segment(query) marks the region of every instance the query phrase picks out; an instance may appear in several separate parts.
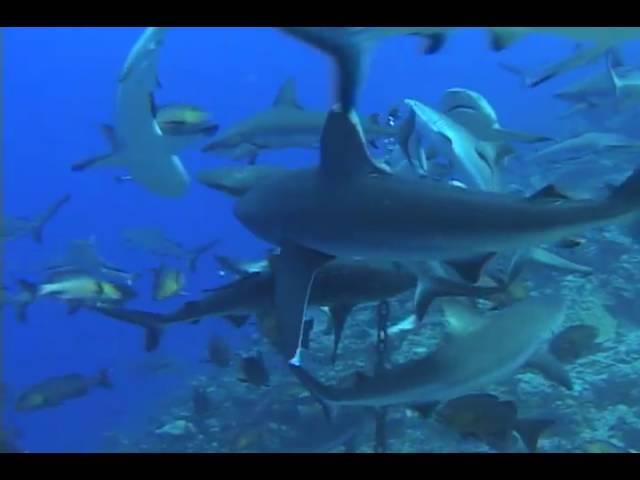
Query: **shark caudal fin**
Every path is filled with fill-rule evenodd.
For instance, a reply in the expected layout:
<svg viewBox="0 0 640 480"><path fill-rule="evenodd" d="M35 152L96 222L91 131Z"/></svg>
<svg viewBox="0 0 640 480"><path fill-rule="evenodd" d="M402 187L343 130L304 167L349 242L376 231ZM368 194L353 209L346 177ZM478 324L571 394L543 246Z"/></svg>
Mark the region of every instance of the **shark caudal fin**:
<svg viewBox="0 0 640 480"><path fill-rule="evenodd" d="M369 60L369 52L372 42L367 38L367 27L278 27L284 32L322 51L330 56L335 63L337 72L337 98L344 110L349 112L355 109L359 89L365 78Z"/></svg>
<svg viewBox="0 0 640 480"><path fill-rule="evenodd" d="M330 404L328 400L331 396L329 387L323 384L319 381L305 369L292 359L289 363L289 367L294 375L309 392L314 399L319 403L328 422L332 423L335 416L335 408Z"/></svg>
<svg viewBox="0 0 640 480"><path fill-rule="evenodd" d="M46 211L38 218L32 231L33 240L38 244L43 244L43 229L48 223L59 211L59 210L71 200L71 194L66 194L50 205Z"/></svg>

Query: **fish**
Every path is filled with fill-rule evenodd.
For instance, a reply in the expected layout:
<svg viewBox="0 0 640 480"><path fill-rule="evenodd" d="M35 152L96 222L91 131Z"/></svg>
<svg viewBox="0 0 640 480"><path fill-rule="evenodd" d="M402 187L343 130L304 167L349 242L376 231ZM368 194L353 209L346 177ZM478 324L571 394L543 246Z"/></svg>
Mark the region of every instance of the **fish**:
<svg viewBox="0 0 640 480"><path fill-rule="evenodd" d="M26 412L56 407L69 400L86 396L93 388L98 386L103 388L110 389L113 387L108 371L103 369L95 376L87 376L82 374L76 373L52 377L35 384L25 390L17 399L15 406L16 410L20 412Z"/></svg>
<svg viewBox="0 0 640 480"><path fill-rule="evenodd" d="M323 136L319 166L295 169L251 189L236 201L233 214L247 230L262 240L280 248L279 267L275 270L276 280L276 300L278 315L283 323L300 328L313 279L318 268L337 257L392 260L406 262L460 258L551 243L598 226L629 222L637 216L640 205L640 169L635 171L605 199L542 202L507 194L464 189L444 184L430 184L428 189L419 179L391 175L376 167L369 156L355 117L335 107L329 115Z"/></svg>
<svg viewBox="0 0 640 480"><path fill-rule="evenodd" d="M375 302L418 288L414 298L419 318L423 319L433 301L437 298L450 296L455 297L490 298L497 293L504 291L509 285L496 284L477 286L457 279L439 268L418 274L414 271L392 262L383 262L336 259L319 269L309 297L309 305L327 307L332 319L334 342L331 358L335 363L343 332L350 313L356 305ZM157 323L164 325L187 322L196 323L207 316L221 316L239 327L244 325L252 315L257 316L259 327L279 353L286 356L288 345L298 341L298 330L280 322L278 318L273 316L275 291L273 266L270 262L270 269L247 274L214 290L200 300L187 302L172 313L157 316ZM123 315L122 310L102 308L101 312L107 315ZM457 268L462 272L462 261Z"/></svg>
<svg viewBox="0 0 640 480"><path fill-rule="evenodd" d="M268 259L252 260L248 260L240 261L227 256L219 255L214 255L215 260L221 269L220 271L226 273L232 273L238 276L242 276L254 273L263 272L269 268L269 263ZM273 252L269 252L270 255Z"/></svg>
<svg viewBox="0 0 640 480"><path fill-rule="evenodd" d="M497 190L496 179L497 159L490 155L488 144L480 141L465 128L452 118L415 100L408 99L404 102L410 107L412 119L406 119L414 127L414 131L409 138L408 142L414 142L418 145L407 145L406 149L407 155L411 162L419 166L419 173L427 174L428 170L425 154L417 154L425 158L418 160L413 160L417 150L422 150L423 144L431 145L437 152L445 157L454 167L459 169L464 176L462 180L467 185L484 190Z"/></svg>
<svg viewBox="0 0 640 480"><path fill-rule="evenodd" d="M240 382L259 387L269 387L270 376L265 364L264 359L261 352L259 352L251 356L243 356L240 362L241 376L237 378Z"/></svg>
<svg viewBox="0 0 640 480"><path fill-rule="evenodd" d="M408 406L448 401L460 396L476 392L511 377L548 342L552 331L564 320L566 301L559 296L548 296L544 298L531 298L502 310L481 315L477 313L472 319L477 326L461 325L450 321L448 334L434 350L423 357L383 370L373 377L360 373L356 374L353 386L341 387L323 384L295 360L289 362L290 370L321 405L326 417L330 420L338 408L347 406L380 407L399 405Z"/></svg>
<svg viewBox="0 0 640 480"><path fill-rule="evenodd" d="M45 226L54 218L62 208L70 202L71 198L71 194L66 194L53 202L44 212L32 218L22 217L3 216L2 222L0 222L0 240L5 241L29 235L36 244L41 245L43 242L43 234Z"/></svg>
<svg viewBox="0 0 640 480"><path fill-rule="evenodd" d="M157 301L165 300L174 296L187 295L187 293L183 290L186 283L186 277L184 273L174 268L162 266L161 267L153 269L154 279L153 277L152 294L152 298Z"/></svg>
<svg viewBox="0 0 640 480"><path fill-rule="evenodd" d="M140 277L140 273L130 272L120 267L114 265L105 260L98 252L95 235L86 240L76 240L71 242L67 248L65 254L45 267L45 273L50 274L81 272L86 274L98 276L108 279L112 277L124 280L127 284L132 285L134 281Z"/></svg>
<svg viewBox="0 0 640 480"><path fill-rule="evenodd" d="M170 104L172 105L157 106L156 119L160 128L164 135L175 136L204 135L214 135L219 130L219 125L210 122L210 113L196 106L188 104Z"/></svg>
<svg viewBox="0 0 640 480"><path fill-rule="evenodd" d="M230 366L232 358L231 351L227 343L222 337L214 335L210 338L207 349L207 357L206 362L211 363L221 368L226 368Z"/></svg>
<svg viewBox="0 0 640 480"><path fill-rule="evenodd" d="M116 93L115 116L114 126L104 125L102 130L110 145L111 151L106 154L73 164L71 170L77 172L83 171L90 167L116 167L125 169L134 182L150 192L163 197L174 198L185 195L190 185L190 177L176 153L185 148L185 136L190 140L195 136L189 135L168 135L164 134L156 118L158 109L154 97L154 91L158 85L157 63L160 49L164 42L168 27L148 27L142 34L129 53L120 75ZM194 138L203 140L211 134L211 128L207 128L197 133Z"/></svg>
<svg viewBox="0 0 640 480"><path fill-rule="evenodd" d="M9 304L13 305L16 311L16 317L19 323L26 323L28 320L28 310L32 303L36 300L38 295L36 286L30 282L23 280L18 280L18 291L14 293L9 292L4 286L0 286L0 307Z"/></svg>
<svg viewBox="0 0 640 480"><path fill-rule="evenodd" d="M472 135L479 140L487 142L509 142L536 143L550 141L550 136L536 135L518 131L505 129L500 125L496 112L487 99L478 92L469 89L459 88L451 88L444 92L440 102L440 111L463 127Z"/></svg>
<svg viewBox="0 0 640 480"><path fill-rule="evenodd" d="M504 62L499 62L498 65L506 71L518 77L527 88L534 88L577 68L591 64L602 57L613 49L609 44L587 47L579 43L572 53L555 62L546 65L540 68L530 72L526 71L520 67ZM618 51L614 52L618 57L617 63L621 63Z"/></svg>
<svg viewBox="0 0 640 480"><path fill-rule="evenodd" d="M218 166L199 171L196 175L197 181L209 188L213 190L222 192L236 198L242 196L255 185L274 177L286 171L284 168L270 165L262 164L249 165L242 164L238 165L232 165Z"/></svg>
<svg viewBox="0 0 640 480"><path fill-rule="evenodd" d="M494 51L500 51L509 47L526 36L534 34L542 34L551 35L581 42L591 42L597 46L605 46L610 47L628 41L640 39L640 27L490 27L489 30L491 41L491 46Z"/></svg>
<svg viewBox="0 0 640 480"><path fill-rule="evenodd" d="M599 334L598 328L592 325L582 324L577 325L572 325L567 327L557 334L551 341L549 347L549 351L555 358L564 363L570 363L589 355L596 353Z"/></svg>
<svg viewBox="0 0 640 480"><path fill-rule="evenodd" d="M123 237L126 243L132 246L161 257L172 257L181 260L186 260L190 271L196 273L198 261L205 252L206 253L219 244L219 239L215 239L190 249L187 248L180 243L172 240L166 237L162 230L154 228L143 228L132 228L128 229L123 232Z"/></svg>
<svg viewBox="0 0 640 480"><path fill-rule="evenodd" d="M202 152L227 157L233 160L248 160L250 164L254 164L259 154L265 151L289 148L318 148L326 113L307 110L298 103L294 79L288 78L280 88L270 108L245 119L221 132L216 138L202 148ZM381 138L391 137L396 133L396 128L380 123L378 117L374 115L361 120L367 140L372 143Z"/></svg>
<svg viewBox="0 0 640 480"><path fill-rule="evenodd" d="M478 393L454 398L436 406L433 416L436 422L447 427L462 436L477 439L499 451L507 451L511 449L512 437L515 432L523 442L528 452L532 453L537 451L539 438L544 431L553 426L557 422L552 418L519 418L517 405L514 401L502 400L496 395L484 393ZM419 406L417 411L424 411Z"/></svg>
<svg viewBox="0 0 640 480"><path fill-rule="evenodd" d="M605 154L621 152L632 154L636 154L640 152L640 140L636 140L621 134L606 132L588 132L558 142L537 152L527 156L527 162L543 165L545 162L560 161L566 162L572 159L583 157L592 154Z"/></svg>
<svg viewBox="0 0 640 480"><path fill-rule="evenodd" d="M81 273L65 273L52 275L46 280L38 285L32 284L29 288L36 291L38 297L44 296L53 297L68 303L68 313L73 314L81 307L89 305L103 304L122 305L137 297L137 292L131 286L103 280ZM27 281L22 281L26 289Z"/></svg>

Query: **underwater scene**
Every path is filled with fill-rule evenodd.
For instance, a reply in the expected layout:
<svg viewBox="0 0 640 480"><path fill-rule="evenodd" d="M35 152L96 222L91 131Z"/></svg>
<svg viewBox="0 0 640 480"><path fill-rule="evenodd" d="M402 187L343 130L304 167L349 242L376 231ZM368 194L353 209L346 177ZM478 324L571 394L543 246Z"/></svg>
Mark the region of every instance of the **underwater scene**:
<svg viewBox="0 0 640 480"><path fill-rule="evenodd" d="M3 59L1 280L0 453L635 453L640 451L640 76L640 27L13 27L0 30Z"/></svg>

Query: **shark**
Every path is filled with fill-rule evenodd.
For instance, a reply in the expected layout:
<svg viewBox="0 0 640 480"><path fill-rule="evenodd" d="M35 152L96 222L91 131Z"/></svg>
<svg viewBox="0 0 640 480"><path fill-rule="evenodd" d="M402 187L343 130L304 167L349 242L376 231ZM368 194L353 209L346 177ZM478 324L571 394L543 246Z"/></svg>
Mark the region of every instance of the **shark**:
<svg viewBox="0 0 640 480"><path fill-rule="evenodd" d="M640 27L619 27L612 26L608 27L489 27L492 49L496 51L500 51L510 47L516 42L525 37L534 34L540 34L551 35L568 39L580 42L590 42L597 46L604 46L609 47L626 42L640 39Z"/></svg>
<svg viewBox="0 0 640 480"><path fill-rule="evenodd" d="M71 194L66 194L53 202L45 211L38 215L31 218L4 216L0 222L0 240L4 241L30 235L34 242L38 244L43 244L43 234L44 228L52 219L71 199Z"/></svg>
<svg viewBox="0 0 640 480"><path fill-rule="evenodd" d="M479 323L467 329L453 323L448 332L437 347L423 357L388 368L371 377L361 373L357 375L351 386L341 387L323 384L303 367L295 363L290 363L291 371L321 404L327 417L331 419L339 407L367 407L412 406L445 401L467 394L484 390L511 377L541 350L564 319L565 300L556 296L529 299L503 310L486 314L476 313L473 318L465 318L463 323L473 320Z"/></svg>
<svg viewBox="0 0 640 480"><path fill-rule="evenodd" d="M540 202L507 194L464 189L444 184L431 184L428 189L419 179L390 175L376 166L369 156L355 117L335 107L328 116L322 140L320 162L317 167L296 169L256 186L239 198L234 207L234 215L252 234L282 249L275 269L276 281L276 301L282 322L299 325L302 319L310 287L317 269L335 257L381 259L411 262L425 259L438 260L535 246L560 240L597 226L628 221L637 216L640 205L640 170L633 173L605 199Z"/></svg>
<svg viewBox="0 0 640 480"><path fill-rule="evenodd" d="M182 243L169 239L161 229L150 227L135 227L127 229L122 233L122 237L129 246L146 251L154 255L162 257L171 257L177 259L187 261L190 272L195 272L199 261L203 254L209 251L219 244L220 240L216 238L203 244L190 248L185 247Z"/></svg>
<svg viewBox="0 0 640 480"><path fill-rule="evenodd" d="M318 148L324 122L326 118L326 112L306 110L298 102L294 78L289 78L281 86L270 108L257 113L253 116L245 119L221 132L215 139L202 148L203 152L227 157L233 160L247 160L251 164L255 163L260 153L265 151L292 148ZM361 120L367 139L372 147L377 147L377 140L393 137L396 131L394 127L381 122L377 113Z"/></svg>
<svg viewBox="0 0 640 480"><path fill-rule="evenodd" d="M528 162L534 162L541 165L545 162L557 161L566 162L593 154L626 153L635 155L640 153L640 141L621 134L606 132L588 132L558 142L526 157Z"/></svg>
<svg viewBox="0 0 640 480"><path fill-rule="evenodd" d="M428 189L420 179L393 175L376 165L369 155L355 110L361 78L354 74L362 64L363 50L348 37L328 36L317 29L311 29L314 33L307 41L332 57L337 70L337 103L329 112L321 140L319 165L311 167L295 169L251 189L235 203L234 214L241 224L260 239L280 248L278 259L273 266L275 277L275 301L278 318L288 330L300 332L311 287L318 268L335 258L391 259L403 262L435 261L531 247L547 243L553 243L595 227L634 221L640 212L640 169L633 172L606 197L595 199L540 201L504 193L471 190L445 184L431 184ZM285 349L299 363L300 342L289 341Z"/></svg>
<svg viewBox="0 0 640 480"><path fill-rule="evenodd" d="M593 63L603 57L609 52L614 53L616 67L622 66L623 62L619 52L617 48L606 45L598 45L591 47L586 47L582 44L578 44L573 52L569 55L555 62L546 65L533 71L529 71L521 67L505 62L499 62L499 66L506 71L518 77L524 86L528 88L535 88L570 71Z"/></svg>
<svg viewBox="0 0 640 480"><path fill-rule="evenodd" d="M436 298L480 298L491 299L494 295L504 293L509 286L499 281L476 285L457 278L444 270L432 271L428 277L420 277L412 270L394 262L335 259L318 270L315 282L309 297L309 306L328 308L333 327L334 341L331 359L335 363L343 332L350 314L357 305L374 303L416 289L417 318L421 321ZM231 268L242 275L238 279L211 290L203 299L186 302L175 311L165 314L156 314L156 325L166 326L177 323L198 323L201 319L211 316L223 317L239 327L245 324L251 316L256 316L266 338L270 340L278 352L286 356L288 342L297 340L298 330L281 323L273 314L275 307L275 280L272 264L277 261L277 254L272 254L264 268L243 273L238 267ZM93 309L100 313L116 318L127 319L137 319L137 311L100 306ZM462 271L485 267L482 263L478 267L471 261L466 263L461 261L452 267ZM139 312L143 319L151 318L152 312Z"/></svg>
<svg viewBox="0 0 640 480"><path fill-rule="evenodd" d="M185 194L190 184L190 177L177 154L194 136L191 131L184 135L165 135L156 118L158 109L153 93L158 84L157 66L160 47L163 45L168 27L148 27L143 33L129 53L120 74L116 94L114 126L103 129L112 149L109 154L72 166L72 170L80 171L90 166L103 166L125 168L132 180L154 194L172 198L179 197ZM212 129L204 129L202 135L209 136ZM194 137L202 138L198 133Z"/></svg>

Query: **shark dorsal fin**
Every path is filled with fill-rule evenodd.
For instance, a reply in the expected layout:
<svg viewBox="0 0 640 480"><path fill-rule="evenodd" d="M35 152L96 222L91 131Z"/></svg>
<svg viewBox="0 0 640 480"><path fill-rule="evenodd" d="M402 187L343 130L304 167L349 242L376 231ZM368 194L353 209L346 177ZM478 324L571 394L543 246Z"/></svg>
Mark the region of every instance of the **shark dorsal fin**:
<svg viewBox="0 0 640 480"><path fill-rule="evenodd" d="M302 108L298 102L297 97L295 80L292 78L288 78L280 87L276 96L273 102L273 107L278 108L291 108L295 109L302 110Z"/></svg>
<svg viewBox="0 0 640 480"><path fill-rule="evenodd" d="M333 180L342 180L375 172L382 173L381 169L375 165L368 152L365 140L360 122L355 112L346 113L337 105L329 113L325 122L321 139L321 148L320 170L324 176Z"/></svg>

